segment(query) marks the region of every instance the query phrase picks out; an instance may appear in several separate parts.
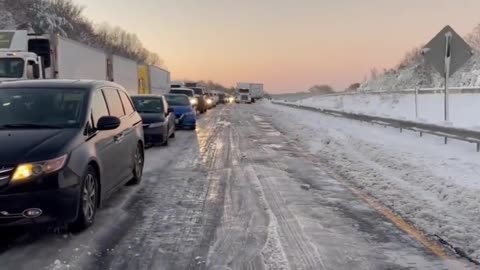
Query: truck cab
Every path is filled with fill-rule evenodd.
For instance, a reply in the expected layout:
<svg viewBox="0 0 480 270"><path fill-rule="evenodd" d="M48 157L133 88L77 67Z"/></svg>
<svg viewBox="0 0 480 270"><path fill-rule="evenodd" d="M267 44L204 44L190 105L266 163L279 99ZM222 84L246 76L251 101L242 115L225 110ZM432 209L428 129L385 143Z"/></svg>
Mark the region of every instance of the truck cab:
<svg viewBox="0 0 480 270"><path fill-rule="evenodd" d="M22 30L14 31L0 31L0 81L17 80L38 79L45 78L45 68L50 67L51 61L50 41L48 37L39 35L32 35Z"/></svg>
<svg viewBox="0 0 480 270"><path fill-rule="evenodd" d="M252 103L252 97L251 99L250 89L248 88L241 88L237 89L237 97L236 102L239 103L248 103L248 104Z"/></svg>
<svg viewBox="0 0 480 270"><path fill-rule="evenodd" d="M0 81L19 80L26 80L37 79L41 78L42 61L36 54L28 52L0 52Z"/></svg>
<svg viewBox="0 0 480 270"><path fill-rule="evenodd" d="M186 87L184 82L180 81L172 81L170 85L170 88L182 88Z"/></svg>

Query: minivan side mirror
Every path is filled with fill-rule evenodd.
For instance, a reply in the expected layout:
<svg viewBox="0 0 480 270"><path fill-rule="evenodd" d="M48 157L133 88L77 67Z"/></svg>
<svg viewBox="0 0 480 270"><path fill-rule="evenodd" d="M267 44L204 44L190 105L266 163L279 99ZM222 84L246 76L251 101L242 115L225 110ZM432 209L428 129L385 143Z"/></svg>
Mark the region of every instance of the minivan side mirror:
<svg viewBox="0 0 480 270"><path fill-rule="evenodd" d="M40 79L40 65L38 64L34 64L33 67L33 78L36 79Z"/></svg>
<svg viewBox="0 0 480 270"><path fill-rule="evenodd" d="M97 126L97 130L113 130L119 127L121 123L121 121L118 117L112 116L102 116L98 121Z"/></svg>

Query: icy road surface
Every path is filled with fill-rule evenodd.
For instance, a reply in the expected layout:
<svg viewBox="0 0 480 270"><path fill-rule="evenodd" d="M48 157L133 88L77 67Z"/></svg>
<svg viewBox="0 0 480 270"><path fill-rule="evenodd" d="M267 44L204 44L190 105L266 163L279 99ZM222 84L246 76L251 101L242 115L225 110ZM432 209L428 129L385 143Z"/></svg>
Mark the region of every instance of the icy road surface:
<svg viewBox="0 0 480 270"><path fill-rule="evenodd" d="M459 262L440 258L430 252L410 236L398 228L351 192L345 184L328 175L320 158L316 159L301 145L290 136L277 130L260 112L267 109L260 104L252 105L233 105L220 107L202 116L196 132L180 131L168 147L153 148L147 151L145 176L140 186L124 188L106 203L105 207L99 211L95 225L83 233L76 235L67 235L44 231L2 235L0 269L122 269L314 269L463 269Z"/></svg>

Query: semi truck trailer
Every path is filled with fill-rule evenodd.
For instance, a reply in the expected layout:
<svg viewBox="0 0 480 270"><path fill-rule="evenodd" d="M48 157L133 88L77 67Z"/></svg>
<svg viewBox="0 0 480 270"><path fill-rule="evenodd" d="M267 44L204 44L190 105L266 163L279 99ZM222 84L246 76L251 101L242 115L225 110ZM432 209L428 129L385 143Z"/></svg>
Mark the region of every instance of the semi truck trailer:
<svg viewBox="0 0 480 270"><path fill-rule="evenodd" d="M170 72L164 69L154 66L142 65L138 65L139 91L140 94L166 94L169 92L171 84L170 77Z"/></svg>

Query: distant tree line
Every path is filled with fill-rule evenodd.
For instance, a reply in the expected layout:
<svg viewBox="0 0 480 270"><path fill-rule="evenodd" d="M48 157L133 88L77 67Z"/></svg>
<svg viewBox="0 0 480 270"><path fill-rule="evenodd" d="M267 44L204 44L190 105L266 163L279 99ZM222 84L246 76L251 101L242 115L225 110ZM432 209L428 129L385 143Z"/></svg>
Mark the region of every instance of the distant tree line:
<svg viewBox="0 0 480 270"><path fill-rule="evenodd" d="M6 30L28 30L35 33L44 34L54 33L106 51L114 54L129 58L136 61L152 65L163 66L163 62L157 54L147 50L139 39L135 34L130 33L119 27L114 27L107 24L103 24L97 25L93 23L83 15L83 7L70 0L0 0L0 28Z"/></svg>
<svg viewBox="0 0 480 270"><path fill-rule="evenodd" d="M308 91L309 92L315 94L327 94L334 93L334 92L333 88L329 85L321 84L323 85L315 85L309 88Z"/></svg>

